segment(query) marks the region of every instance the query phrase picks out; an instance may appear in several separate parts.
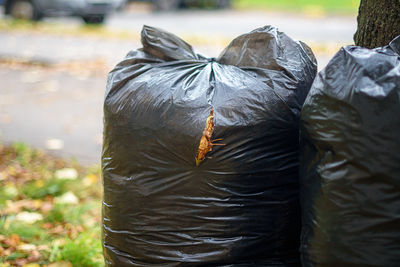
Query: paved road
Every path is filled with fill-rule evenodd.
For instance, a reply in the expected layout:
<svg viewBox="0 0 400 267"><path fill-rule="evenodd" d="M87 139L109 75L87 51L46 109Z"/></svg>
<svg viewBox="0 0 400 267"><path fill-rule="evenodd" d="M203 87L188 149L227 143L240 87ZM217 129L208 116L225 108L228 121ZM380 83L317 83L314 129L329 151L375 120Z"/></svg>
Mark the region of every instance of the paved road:
<svg viewBox="0 0 400 267"><path fill-rule="evenodd" d="M32 34L28 32L0 32L0 61L6 58L32 59L55 66L71 61L80 62L81 66L74 71L70 71L68 66L63 68L53 67L36 67L20 65L15 66L0 63L0 131L4 142L22 141L40 148L59 148L54 152L65 156L74 156L84 163L95 163L99 161L101 148L102 118L102 103L106 80L106 69L111 69L129 50L141 47L138 38L130 40L106 39L97 37L39 34ZM309 19L297 16L250 12L244 13L230 11L184 12L157 14L146 12L128 12L111 16L106 25L110 30L127 30L138 33L144 23L163 28L193 40L200 40L198 45L194 45L197 51L207 56L216 56L223 49L222 42L215 45L203 41L208 38L214 40L229 40L240 34L266 24L276 25L291 36L312 44L342 45L350 43L356 26L354 18L341 18ZM65 23L70 26L80 27L80 20L71 18L46 19L47 22ZM322 53L318 51L317 56L321 66L325 65L332 52ZM97 62L103 67L101 71L89 71ZM86 62L89 67L85 67Z"/></svg>
<svg viewBox="0 0 400 267"><path fill-rule="evenodd" d="M99 161L101 149L102 119L102 103L106 80L105 76L96 75L91 76L75 74L64 71L54 71L43 68L29 68L25 69L0 67L0 125L1 139L5 142L22 141L39 148L54 149L53 153L64 156L77 158L85 164L91 164Z"/></svg>
<svg viewBox="0 0 400 267"><path fill-rule="evenodd" d="M333 16L312 18L301 14L289 13L280 13L248 11L220 10L181 10L173 12L155 13L148 11L135 11L133 6L132 10L114 14L109 17L105 25L111 29L122 29L138 33L144 24L163 28L180 35L194 35L202 37L208 37L223 36L231 38L265 25L272 25L277 27L295 39L311 42L323 42L344 43L348 44L353 42L353 35L356 30L356 16ZM79 25L81 20L73 18L55 19L45 19L48 21L62 21L67 23Z"/></svg>
<svg viewBox="0 0 400 267"><path fill-rule="evenodd" d="M181 11L174 13L163 13L159 14L149 13L126 13L118 14L110 18L107 22L107 27L117 29L125 29L135 31L139 31L143 24L164 28L183 35L196 35L205 37L209 36L226 36L231 38L265 25L272 25L277 27L295 39L311 42L323 42L344 43L349 44L353 42L352 37L356 29L356 17L326 17L313 19L293 14L282 14L259 12L217 11Z"/></svg>

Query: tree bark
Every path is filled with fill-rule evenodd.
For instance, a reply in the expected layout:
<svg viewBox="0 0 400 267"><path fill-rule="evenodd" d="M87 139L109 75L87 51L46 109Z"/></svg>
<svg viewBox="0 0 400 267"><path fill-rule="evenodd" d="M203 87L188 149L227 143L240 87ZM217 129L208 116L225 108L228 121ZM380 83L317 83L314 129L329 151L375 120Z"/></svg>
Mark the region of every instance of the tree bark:
<svg viewBox="0 0 400 267"><path fill-rule="evenodd" d="M400 0L361 0L357 21L358 23L358 29L354 36L354 40L356 45L369 48L373 48L386 45L393 39L400 34Z"/></svg>

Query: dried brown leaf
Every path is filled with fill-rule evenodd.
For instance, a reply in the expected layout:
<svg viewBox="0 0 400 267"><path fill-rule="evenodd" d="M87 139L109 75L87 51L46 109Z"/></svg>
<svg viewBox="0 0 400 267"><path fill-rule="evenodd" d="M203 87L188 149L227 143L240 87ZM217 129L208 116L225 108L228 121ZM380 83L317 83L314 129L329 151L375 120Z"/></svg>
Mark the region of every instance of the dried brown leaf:
<svg viewBox="0 0 400 267"><path fill-rule="evenodd" d="M5 240L3 242L6 246L10 248L14 248L15 249L21 242L20 238L17 234L13 234Z"/></svg>
<svg viewBox="0 0 400 267"><path fill-rule="evenodd" d="M27 259L29 263L30 262L35 262L40 260L41 256L40 252L37 250L33 250L29 255Z"/></svg>

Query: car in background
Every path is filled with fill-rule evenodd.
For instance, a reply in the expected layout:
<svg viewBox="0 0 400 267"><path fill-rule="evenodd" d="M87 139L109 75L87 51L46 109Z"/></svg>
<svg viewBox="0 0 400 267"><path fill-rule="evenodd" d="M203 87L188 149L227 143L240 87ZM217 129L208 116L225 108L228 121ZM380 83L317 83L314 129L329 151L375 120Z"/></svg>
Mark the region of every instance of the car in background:
<svg viewBox="0 0 400 267"><path fill-rule="evenodd" d="M131 1L138 1L151 2L153 5L156 11L167 11L174 10L180 7L188 7L193 6L202 7L223 8L229 8L231 5L231 0L128 0Z"/></svg>
<svg viewBox="0 0 400 267"><path fill-rule="evenodd" d="M44 17L65 16L77 16L82 18L84 22L92 24L98 24L103 22L106 16L125 5L126 0L4 0L4 10L5 14L20 19L24 19L37 21Z"/></svg>

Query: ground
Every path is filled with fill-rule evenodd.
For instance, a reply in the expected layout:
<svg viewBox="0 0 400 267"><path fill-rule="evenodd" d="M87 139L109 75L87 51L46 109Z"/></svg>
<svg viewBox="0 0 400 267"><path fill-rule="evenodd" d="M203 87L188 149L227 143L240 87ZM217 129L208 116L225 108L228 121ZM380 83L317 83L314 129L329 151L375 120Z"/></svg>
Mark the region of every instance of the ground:
<svg viewBox="0 0 400 267"><path fill-rule="evenodd" d="M13 266L36 267L43 266L56 267L103 266L100 231L101 220L100 209L101 197L100 174L98 166L83 167L73 161L64 160L47 155L22 143L15 143L11 146L0 145L0 267Z"/></svg>

